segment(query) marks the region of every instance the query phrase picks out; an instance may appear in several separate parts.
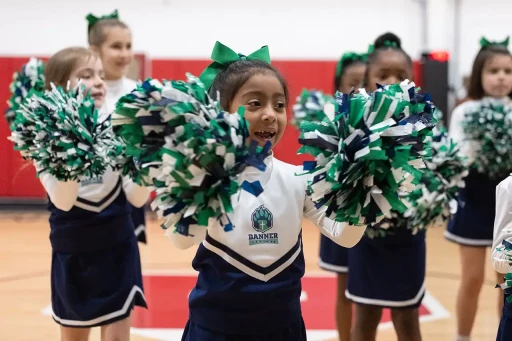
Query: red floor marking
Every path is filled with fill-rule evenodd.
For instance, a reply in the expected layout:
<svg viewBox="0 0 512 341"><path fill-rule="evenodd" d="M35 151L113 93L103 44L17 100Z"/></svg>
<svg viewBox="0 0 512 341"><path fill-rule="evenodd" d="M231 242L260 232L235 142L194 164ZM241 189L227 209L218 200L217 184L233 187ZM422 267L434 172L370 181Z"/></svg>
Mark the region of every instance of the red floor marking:
<svg viewBox="0 0 512 341"><path fill-rule="evenodd" d="M149 309L142 309L136 306L133 316L132 326L136 328L184 328L188 318L188 294L195 284L197 277L189 275L171 275L167 276L157 275L144 275L144 289ZM336 277L304 277L302 281L303 290L307 295L307 299L302 302L303 315L307 330L335 330L335 319ZM390 310L384 309L381 322L390 322ZM431 315L428 310L423 304L420 308L420 316Z"/></svg>

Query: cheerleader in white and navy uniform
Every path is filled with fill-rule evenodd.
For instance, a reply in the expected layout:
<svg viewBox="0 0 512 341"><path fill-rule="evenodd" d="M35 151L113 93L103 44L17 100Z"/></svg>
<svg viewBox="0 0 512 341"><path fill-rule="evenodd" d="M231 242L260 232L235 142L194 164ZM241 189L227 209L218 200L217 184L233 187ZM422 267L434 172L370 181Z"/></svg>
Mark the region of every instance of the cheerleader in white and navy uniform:
<svg viewBox="0 0 512 341"><path fill-rule="evenodd" d="M381 318L383 308L390 308L392 321L399 340L420 341L421 337L419 325L419 308L425 293L426 244L424 230L414 234L405 226L398 226L385 236L373 236L368 232L374 232L369 228L358 244L348 251L348 284L345 296L356 304L356 319L352 334L352 341L374 341ZM407 79L413 79L413 67L411 57L402 49L400 39L392 33L385 33L376 39L372 51L368 56L365 80L366 89L371 92L376 90L377 84L386 85L399 83Z"/></svg>
<svg viewBox="0 0 512 341"><path fill-rule="evenodd" d="M50 225L50 238L52 249L51 283L53 318L61 326L62 340L87 340L90 327L102 326L103 340L129 340L130 315L134 305L146 307L143 290L140 259L131 214L131 206L142 207L148 198L148 190L135 184L130 180L109 168L101 177L79 182L75 181L62 182L48 174L41 175L41 181L49 197ZM48 62L45 69L46 87L50 89L50 83L65 87L69 79L73 87L80 78L91 94L97 108L102 106L105 93L101 60L93 51L85 48L69 48L56 53ZM108 119L109 115L102 112L100 120ZM61 70L71 70L71 74L65 74Z"/></svg>
<svg viewBox="0 0 512 341"><path fill-rule="evenodd" d="M503 277L503 274L512 273L512 263L509 256L506 255L503 249L507 248L511 254L512 248L512 215L510 214L512 207L512 176L509 176L498 185L496 191L496 215L494 225L492 252L492 261L494 269ZM497 335L496 341L505 341L512 340L512 303L506 302L512 293L512 287L504 287L504 303L499 327Z"/></svg>
<svg viewBox="0 0 512 341"><path fill-rule="evenodd" d="M90 14L86 17L89 23L88 28L88 41L91 49L99 55L102 61L105 73L105 82L107 86L107 92L102 111L112 113L116 108L117 101L123 96L129 93L136 88L136 82L126 77L126 74L134 57L132 47L132 37L130 29L127 24L120 20L116 9L112 14L98 18ZM132 207L132 217L134 222L135 232L139 241L143 243L147 243L146 230L145 211L144 207Z"/></svg>
<svg viewBox="0 0 512 341"><path fill-rule="evenodd" d="M346 298L345 293L347 280L348 266L348 249L338 245L329 238L321 234L319 259L318 266L322 269L336 273L338 277L337 297L336 308L336 320L337 324L339 341L349 341L352 324L352 302ZM366 68L365 55L359 54L352 52L346 52L340 59L337 64L334 82L336 90L346 94L350 93L354 89L360 89L363 85L363 81Z"/></svg>
<svg viewBox="0 0 512 341"><path fill-rule="evenodd" d="M445 236L448 240L460 245L461 257L461 279L457 301L458 336L456 341L469 341L478 305L478 299L484 280L486 249L493 244L493 226L496 210L501 208L496 207L496 187L509 173L505 173L503 177L493 179L473 168L465 179L465 187L459 190L459 207L455 216L449 223ZM474 61L468 94L471 99L455 108L451 115L449 135L460 146L460 150L468 159L471 165L474 161L480 147L477 141L467 140L462 124L465 118L465 113L477 108L481 100L492 100L504 104L510 104L510 97L512 93L512 57L507 47L500 43L483 45ZM500 315L503 301L501 292L498 301L498 311ZM502 275L498 273L497 278L502 282Z"/></svg>
<svg viewBox="0 0 512 341"><path fill-rule="evenodd" d="M183 249L200 244L192 265L199 273L196 285L189 295L189 318L182 340L187 341L225 341L229 340L306 341L306 333L300 305L301 280L305 272L305 264L302 239L302 222L304 217L309 218L318 226L321 232L339 245L351 247L358 242L364 232L364 227L339 224L325 217L325 209L317 209L311 199L306 193L306 177L294 175L302 168L279 161L271 155L265 159L266 168L264 172L254 168L248 168L242 172L240 181L259 181L265 191L257 197L242 190L231 198L234 213L228 215L234 227L232 231L226 232L217 220L212 220L207 228L192 225L189 232L193 237L171 232L170 236L176 246ZM212 95L219 92L221 107L233 113L241 106L246 108L244 116L248 121L251 138L263 145L269 140L274 146L282 137L287 123L286 106L288 99L288 90L284 78L266 60L247 60L241 57L238 61L229 62L225 64L213 63L201 78ZM205 74L212 71L218 72L214 79L202 78ZM255 54L261 57L266 54L263 49Z"/></svg>

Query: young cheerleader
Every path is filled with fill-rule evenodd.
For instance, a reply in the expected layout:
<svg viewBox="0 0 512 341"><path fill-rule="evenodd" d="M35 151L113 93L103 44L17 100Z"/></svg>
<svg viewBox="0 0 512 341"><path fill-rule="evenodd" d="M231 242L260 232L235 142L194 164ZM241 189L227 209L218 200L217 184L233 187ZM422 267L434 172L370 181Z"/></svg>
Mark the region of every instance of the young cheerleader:
<svg viewBox="0 0 512 341"><path fill-rule="evenodd" d="M136 88L136 82L130 79L125 76L133 59L132 42L132 36L129 27L123 22L119 20L118 12L115 11L111 14L98 18L91 14L86 17L88 24L88 40L90 48L100 56L104 67L105 75L105 81L108 90L102 110L106 112L111 113L115 110L117 101L124 95ZM146 244L145 219L145 211L144 206L139 208L132 206L132 217L134 221L135 233L139 241Z"/></svg>
<svg viewBox="0 0 512 341"><path fill-rule="evenodd" d="M328 238L322 235L320 243L320 255L318 264L320 268L337 273L338 279L336 309L336 319L339 337L339 341L349 341L352 322L352 305L345 295L348 267L348 249L341 246L333 242ZM336 90L346 94L358 89L362 87L366 68L366 55L362 55L351 52L347 52L342 56L337 65L334 83Z"/></svg>
<svg viewBox="0 0 512 341"><path fill-rule="evenodd" d="M501 274L511 273L512 269L510 257L505 254L503 243L508 243L508 250L512 242L512 215L510 214L512 207L512 176L509 176L497 186L496 193L496 215L494 225L492 252L492 261L494 269ZM500 323L497 335L496 341L506 341L512 339L512 304L506 301L510 294L511 288L505 288L504 303Z"/></svg>
<svg viewBox="0 0 512 341"><path fill-rule="evenodd" d="M284 163L270 155L265 160L266 168L264 172L251 167L242 172L241 181L259 181L265 190L258 197L243 191L232 197L233 214L228 214L235 228L227 233L216 221L207 227L190 226L190 234L195 237L186 237L177 233L171 234L171 239L178 248L188 248L196 244L200 244L192 265L199 273L197 283L189 297L189 318L182 339L186 341L268 340L297 341L306 340L306 332L302 318L300 301L301 281L305 271L305 262L302 247L302 217L310 218L319 228L321 232L339 245L351 247L358 242L364 232L364 227L336 223L325 217L325 209L317 209L306 192L306 177L294 175L301 172L303 168ZM288 89L285 81L279 72L269 64L268 51L266 47L256 53L258 59L240 57L239 60L224 63L214 62L200 77L214 98L219 92L221 108L234 113L241 106L246 108L244 116L249 123L250 138L263 145L269 140L274 147L281 139L287 124L286 108L288 101ZM218 42L215 51L230 50Z"/></svg>
<svg viewBox="0 0 512 341"><path fill-rule="evenodd" d="M50 239L52 247L52 263L51 278L53 318L61 327L61 341L87 341L91 327L101 326L102 341L119 340L129 340L130 314L134 305L146 307L143 291L140 261L136 237L133 232L130 203L136 207L142 207L148 198L148 190L135 184L131 180L108 168L103 176L85 181L60 181L48 173L41 176L41 181L49 197L50 225ZM50 89L50 83L66 88L68 81L73 88L80 80L91 94L96 108L101 108L105 98L105 91L103 69L101 61L93 51L85 48L67 48L53 55L46 65L45 72L46 89ZM108 114L102 114L100 120L110 119Z"/></svg>
<svg viewBox="0 0 512 341"><path fill-rule="evenodd" d="M486 248L492 245L493 235L493 223L495 215L495 195L496 187L504 177L500 179L491 179L485 174L479 173L476 169L472 169L465 180L465 188L461 188L459 194L459 208L454 218L449 224L445 235L447 239L460 245L461 263L462 276L457 299L457 341L469 341L476 314L479 295L484 279L485 258ZM452 113L449 133L451 138L460 145L460 150L468 159L471 165L479 148L478 142L467 140L462 125L467 111L478 106L480 99L491 98L504 103L508 103L512 88L512 57L507 47L500 44L489 44L482 47L478 53L473 64L468 95L472 100L461 104ZM500 292L498 308L501 315L502 296ZM502 281L502 275L498 274L498 279Z"/></svg>
<svg viewBox="0 0 512 341"><path fill-rule="evenodd" d="M381 319L383 308L390 308L392 321L399 341L421 341L418 310L424 295L425 289L424 285L426 256L425 231L419 232L414 235L407 227L397 226L391 233L383 237L377 237L371 238L366 234L358 244L348 251L348 282L346 296L356 304L356 316L352 336L352 341L371 341L376 339L376 331ZM368 91L376 91L377 84L388 85L397 83L413 78L412 60L402 48L400 39L392 33L386 33L376 39L373 50L368 56L365 83Z"/></svg>

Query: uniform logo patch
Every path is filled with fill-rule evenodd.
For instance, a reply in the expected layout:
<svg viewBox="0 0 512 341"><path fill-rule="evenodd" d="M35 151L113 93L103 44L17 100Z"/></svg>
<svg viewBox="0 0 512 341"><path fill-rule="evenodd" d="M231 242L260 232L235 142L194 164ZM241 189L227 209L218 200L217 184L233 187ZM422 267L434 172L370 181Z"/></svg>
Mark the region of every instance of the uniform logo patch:
<svg viewBox="0 0 512 341"><path fill-rule="evenodd" d="M271 212L266 208L262 205L261 204L252 214L252 223L253 227L257 232L264 233L269 230L273 227L273 216Z"/></svg>
<svg viewBox="0 0 512 341"><path fill-rule="evenodd" d="M270 210L261 205L252 213L251 218L253 229L260 233L252 234L248 234L249 240L249 245L264 244L278 244L278 233L265 233L273 228L273 216Z"/></svg>

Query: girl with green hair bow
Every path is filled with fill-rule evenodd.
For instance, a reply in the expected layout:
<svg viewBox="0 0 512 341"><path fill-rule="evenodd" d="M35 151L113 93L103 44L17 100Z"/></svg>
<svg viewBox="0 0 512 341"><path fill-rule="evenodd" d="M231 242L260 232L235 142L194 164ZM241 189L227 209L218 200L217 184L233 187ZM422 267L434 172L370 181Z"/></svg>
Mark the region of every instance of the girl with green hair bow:
<svg viewBox="0 0 512 341"><path fill-rule="evenodd" d="M116 104L119 99L136 88L136 82L126 76L134 57L132 46L132 34L130 29L127 24L120 20L118 11L114 10L112 13L98 17L92 14L88 14L86 18L88 25L88 40L90 49L96 52L100 57L104 66L105 76L105 82L108 89L104 105L102 111L112 113L116 108ZM146 244L147 240L146 236L145 207L140 208L132 207L132 213L136 235L139 242Z"/></svg>
<svg viewBox="0 0 512 341"><path fill-rule="evenodd" d="M266 168L263 172L251 166L240 174L241 180L260 183L264 190L257 197L243 190L231 198L232 213L228 214L233 228L228 232L214 219L208 222L208 226L188 225L188 235L177 233L168 234L176 247L184 249L200 244L192 264L199 273L197 283L189 295L189 319L182 337L182 341L279 341L305 341L307 337L301 310L301 280L305 272L305 265L302 238L303 219L308 218L325 235L339 245L351 247L358 242L365 230L365 226L351 226L335 222L326 216L326 207L317 208L307 192L307 176L296 176L302 172L302 167L288 164L276 159L271 152L264 160ZM288 90L285 79L270 63L268 47L264 47L249 55L239 54L218 42L212 53L212 62L199 77L212 98L219 98L221 110L236 112L241 107L245 108L244 116L249 124L250 139L258 142L261 147L270 143L273 148L283 136L287 123Z"/></svg>

